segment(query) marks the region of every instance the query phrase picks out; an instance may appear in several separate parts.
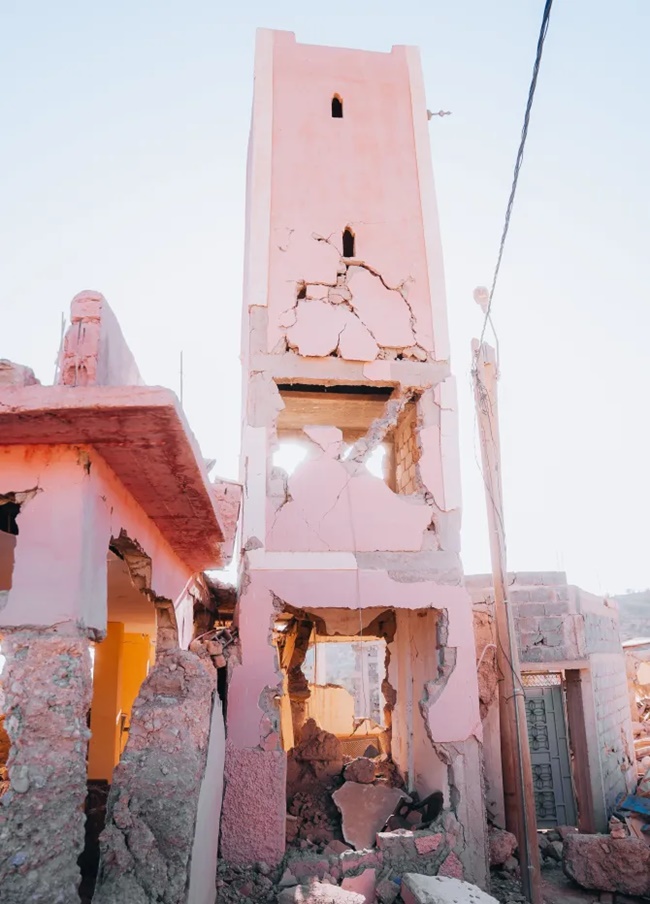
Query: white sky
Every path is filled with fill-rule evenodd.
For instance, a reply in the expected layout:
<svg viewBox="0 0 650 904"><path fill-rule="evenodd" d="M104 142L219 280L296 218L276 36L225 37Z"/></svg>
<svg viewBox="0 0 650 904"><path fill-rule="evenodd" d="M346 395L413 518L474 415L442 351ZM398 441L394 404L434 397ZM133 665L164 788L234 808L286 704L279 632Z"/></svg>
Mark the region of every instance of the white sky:
<svg viewBox="0 0 650 904"><path fill-rule="evenodd" d="M308 3L289 0L228 4L206 0L95 3L5 0L0 6L0 315L0 355L32 366L44 383L52 380L62 313L77 290L95 288L107 295L148 383L178 387L179 353L183 349L185 409L206 456L218 458L217 471L236 477L239 440L239 361L245 160L251 101L255 26L295 30L299 41L388 51L392 44L417 44L421 47L429 109L450 109L454 115L430 124L445 256L454 369L459 381L464 506L463 555L467 573L489 570L489 559L469 381L470 341L481 325L472 290L491 279L544 0L486 0ZM501 347L501 422L510 569L567 569L571 580L595 592L650 587L647 517L650 502L646 348L650 332L646 264L650 242L650 204L648 107L650 6L643 0L559 0L553 13L522 179L494 311Z"/></svg>

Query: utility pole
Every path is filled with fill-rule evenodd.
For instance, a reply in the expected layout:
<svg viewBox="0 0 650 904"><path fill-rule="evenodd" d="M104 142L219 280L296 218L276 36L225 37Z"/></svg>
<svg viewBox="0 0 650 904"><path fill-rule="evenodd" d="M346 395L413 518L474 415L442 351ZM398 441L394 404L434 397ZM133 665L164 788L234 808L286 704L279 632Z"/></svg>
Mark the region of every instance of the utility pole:
<svg viewBox="0 0 650 904"><path fill-rule="evenodd" d="M501 749L506 826L517 838L523 891L530 904L542 904L535 806L523 687L521 681L518 647L512 610L507 597L507 575L505 533L503 515L500 446L498 423L497 372L495 351L490 345L473 340L472 349L474 363L472 373L477 418L479 427L483 475L487 507L494 592Z"/></svg>

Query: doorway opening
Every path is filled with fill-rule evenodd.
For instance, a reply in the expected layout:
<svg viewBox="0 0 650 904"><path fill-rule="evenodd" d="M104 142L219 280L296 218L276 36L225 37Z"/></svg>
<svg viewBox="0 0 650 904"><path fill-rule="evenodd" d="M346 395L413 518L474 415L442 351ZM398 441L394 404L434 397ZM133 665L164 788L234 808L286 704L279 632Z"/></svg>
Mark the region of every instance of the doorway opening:
<svg viewBox="0 0 650 904"><path fill-rule="evenodd" d="M580 755L579 744L580 725L578 711L568 709L568 691L573 703L573 690L567 682L564 671L552 672L530 672L522 674L533 781L537 824L539 829L552 829L559 825L577 826L578 822L578 801L582 783L578 777L581 772L588 774L587 760L577 761L576 754ZM580 809L586 819L589 806L587 800L582 800Z"/></svg>
<svg viewBox="0 0 650 904"><path fill-rule="evenodd" d="M102 641L91 645L90 649L93 689L89 717L91 736L88 749L87 771L88 791L86 802L86 834L84 851L79 859L82 876L80 896L83 903L91 901L99 863L99 836L104 827L107 801L113 773L127 742L133 705L143 682L155 660L156 636L156 611L152 600L135 585L126 559L117 547L111 545L107 557L107 633Z"/></svg>
<svg viewBox="0 0 650 904"><path fill-rule="evenodd" d="M343 839L340 813L331 795L351 777L343 768L354 761L369 773L369 781L399 788L404 786L403 775L391 756L392 713L396 695L389 681L390 647L395 637L396 617L394 610L297 610L287 606L274 623L274 640L283 674L283 694L280 701L281 744L288 754L287 779L288 843L321 842Z"/></svg>

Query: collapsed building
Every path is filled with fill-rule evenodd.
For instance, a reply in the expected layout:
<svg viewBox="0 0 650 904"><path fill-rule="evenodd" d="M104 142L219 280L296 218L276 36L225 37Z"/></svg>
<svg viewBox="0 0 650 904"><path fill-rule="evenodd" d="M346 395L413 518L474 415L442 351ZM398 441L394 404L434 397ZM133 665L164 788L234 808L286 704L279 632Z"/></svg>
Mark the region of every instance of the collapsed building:
<svg viewBox="0 0 650 904"><path fill-rule="evenodd" d="M358 811L388 808L384 822L403 793L425 799L437 793L460 827L446 867L484 884L487 874L480 748L481 735L470 597L463 585L460 557L460 499L455 387L450 368L443 269L422 76L417 50L401 46L382 54L300 44L290 32L258 32L249 159L243 331L244 405L242 439L242 556L239 599L234 617L239 649L228 658L226 770L221 836L221 857L234 864L279 863L285 852L285 832L295 832L296 796L308 790L326 809L329 790L342 814L344 838L354 838L348 823ZM334 791L344 761L370 750L385 756L400 777L403 791L347 782ZM337 742L327 756L323 751L332 736Z"/></svg>
<svg viewBox="0 0 650 904"><path fill-rule="evenodd" d="M0 896L4 904L55 902L214 904L217 863L238 878L233 892L217 878L220 902L289 900L300 882L320 886L309 901L420 901L412 889L462 877L487 888L488 847L504 817L493 601L489 577L464 578L460 558L460 497L455 386L450 367L443 268L420 62L414 47L376 53L302 45L288 32L259 31L249 154L242 352L244 387L241 484L210 477L174 393L144 384L109 306L98 292L75 297L54 386L41 386L28 368L0 361L0 639L5 660L0 697ZM516 574L507 591L516 616L539 827L599 832L636 777L628 695L615 604L567 585L564 574ZM205 573L230 562L239 528L239 589ZM644 727L637 752L650 754ZM512 836L499 863L512 862ZM633 710L649 697L636 688Z"/></svg>
<svg viewBox="0 0 650 904"><path fill-rule="evenodd" d="M3 776L0 800L0 887L3 904L78 900L81 858L83 901L91 898L98 867L97 837L106 820L96 901L139 900L143 887L214 887L224 732L213 663L190 652L195 603L210 596L201 572L226 564L232 553L240 496L239 485L210 479L174 393L144 384L108 304L99 293L83 292L74 299L54 386L41 386L29 368L0 361L0 634L2 649ZM201 857L191 858L196 833Z"/></svg>

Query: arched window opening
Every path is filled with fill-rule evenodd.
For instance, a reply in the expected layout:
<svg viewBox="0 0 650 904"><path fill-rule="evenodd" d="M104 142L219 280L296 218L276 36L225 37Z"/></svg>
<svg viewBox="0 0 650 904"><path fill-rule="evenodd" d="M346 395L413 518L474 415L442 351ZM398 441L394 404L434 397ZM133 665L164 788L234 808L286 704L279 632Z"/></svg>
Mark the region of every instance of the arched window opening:
<svg viewBox="0 0 650 904"><path fill-rule="evenodd" d="M331 112L332 118L343 118L343 104L342 100L339 95L334 95L332 99L331 108Z"/></svg>
<svg viewBox="0 0 650 904"><path fill-rule="evenodd" d="M355 238L354 234L350 228L347 226L343 233L342 241L343 247L343 252L342 256L345 258L353 258L355 255Z"/></svg>

